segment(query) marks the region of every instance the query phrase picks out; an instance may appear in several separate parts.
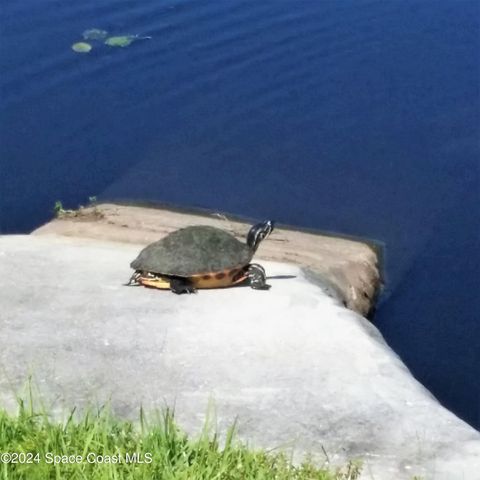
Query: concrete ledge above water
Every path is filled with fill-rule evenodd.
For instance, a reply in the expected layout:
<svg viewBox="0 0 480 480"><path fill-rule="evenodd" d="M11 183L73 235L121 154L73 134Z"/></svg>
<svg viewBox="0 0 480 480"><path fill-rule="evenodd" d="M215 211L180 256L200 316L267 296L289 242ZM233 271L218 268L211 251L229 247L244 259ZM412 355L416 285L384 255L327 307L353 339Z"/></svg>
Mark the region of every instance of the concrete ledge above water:
<svg viewBox="0 0 480 480"><path fill-rule="evenodd" d="M214 403L221 434L237 417L240 437L255 447L294 449L297 459L310 452L319 463L325 461L324 450L334 464L355 458L364 460L364 480L410 480L417 474L424 480L477 480L480 469L480 435L442 406L416 381L370 322L342 305L307 279L296 265L264 261L273 288L265 292L242 287L200 291L195 295L174 295L169 292L123 285L130 275L129 262L137 253L140 245L65 236L0 236L0 407L16 408L14 396L32 373L49 410L55 414L110 399L116 416L136 418L141 404L148 410L175 405L178 423L190 433L199 433L210 400Z"/></svg>
<svg viewBox="0 0 480 480"><path fill-rule="evenodd" d="M311 281L319 282L324 289L341 300L346 307L365 316L373 309L380 286L379 260L375 248L364 242L350 239L280 227L260 247L255 259L292 263L304 268ZM145 245L159 239L176 229L197 224L212 225L229 231L240 239L244 239L251 224L229 219L222 215L199 212L189 212L163 208L151 208L110 204L101 204L93 207L88 207L54 220L34 231L33 235L53 234L74 237L81 237Z"/></svg>

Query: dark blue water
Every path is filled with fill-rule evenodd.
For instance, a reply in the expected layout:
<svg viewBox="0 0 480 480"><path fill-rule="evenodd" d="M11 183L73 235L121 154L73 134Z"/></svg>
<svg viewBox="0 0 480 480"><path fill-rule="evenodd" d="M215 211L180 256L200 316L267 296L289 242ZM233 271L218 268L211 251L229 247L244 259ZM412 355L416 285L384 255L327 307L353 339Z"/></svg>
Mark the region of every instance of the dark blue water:
<svg viewBox="0 0 480 480"><path fill-rule="evenodd" d="M61 199L66 207L76 207L93 194L100 199L148 200L211 208L257 218L273 217L284 223L373 238L385 244L387 284L375 320L386 338L415 374L447 407L478 428L480 424L480 339L479 264L480 241L479 110L479 41L480 9L478 1L442 0L241 1L137 0L65 2L58 0L2 0L0 29L1 107L0 130L0 232L27 232L50 218L54 200ZM153 36L123 49L97 47L85 55L73 53L69 45L81 39L81 31L94 27L106 29L113 34L137 34Z"/></svg>

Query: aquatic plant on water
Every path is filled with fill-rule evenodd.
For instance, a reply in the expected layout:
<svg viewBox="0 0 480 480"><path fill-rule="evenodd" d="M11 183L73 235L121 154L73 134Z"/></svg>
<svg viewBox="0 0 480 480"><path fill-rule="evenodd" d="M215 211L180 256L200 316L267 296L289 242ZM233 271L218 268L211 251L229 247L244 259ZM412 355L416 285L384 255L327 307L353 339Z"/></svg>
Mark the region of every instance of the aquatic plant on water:
<svg viewBox="0 0 480 480"><path fill-rule="evenodd" d="M71 46L72 50L78 53L88 53L92 50L92 46L88 43L84 42L79 42L75 43Z"/></svg>
<svg viewBox="0 0 480 480"><path fill-rule="evenodd" d="M137 40L149 39L152 38L147 36L131 35L125 35L123 36L113 36L106 39L104 43L111 47L124 47L128 46L132 43Z"/></svg>
<svg viewBox="0 0 480 480"><path fill-rule="evenodd" d="M137 34L116 35L108 37L108 32L109 31L97 28L91 28L83 31L82 36L84 41L80 41L72 44L71 49L77 53L89 53L93 48L93 44L97 43L103 44L109 47L117 47L124 48L136 41L150 39L150 36L141 36Z"/></svg>
<svg viewBox="0 0 480 480"><path fill-rule="evenodd" d="M106 30L95 28L85 30L82 34L82 37L86 40L103 40L107 37L108 33Z"/></svg>

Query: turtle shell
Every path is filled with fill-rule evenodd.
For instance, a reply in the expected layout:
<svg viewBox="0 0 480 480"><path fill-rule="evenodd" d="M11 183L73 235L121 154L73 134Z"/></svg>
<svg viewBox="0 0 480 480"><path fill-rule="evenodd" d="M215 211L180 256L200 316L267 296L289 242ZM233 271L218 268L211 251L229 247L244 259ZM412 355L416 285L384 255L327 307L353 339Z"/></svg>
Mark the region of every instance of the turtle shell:
<svg viewBox="0 0 480 480"><path fill-rule="evenodd" d="M187 277L204 273L218 272L247 265L252 258L253 252L246 243L239 242L233 235L220 229L209 226L192 226L172 232L162 239L149 245L142 250L134 261L130 265L132 269L160 274Z"/></svg>

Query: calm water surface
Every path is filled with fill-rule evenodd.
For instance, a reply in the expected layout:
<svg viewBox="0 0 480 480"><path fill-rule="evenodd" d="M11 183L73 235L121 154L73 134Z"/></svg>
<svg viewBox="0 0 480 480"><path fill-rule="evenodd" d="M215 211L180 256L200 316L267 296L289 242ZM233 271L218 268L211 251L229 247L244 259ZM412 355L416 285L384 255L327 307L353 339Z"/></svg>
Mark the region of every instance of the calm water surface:
<svg viewBox="0 0 480 480"><path fill-rule="evenodd" d="M479 203L479 1L341 0L337 1L175 0L86 0L78 3L55 0L3 0L0 12L1 121L0 126L0 232L26 232L49 219L54 202L60 198L66 207L75 207L94 194L100 199L146 200L205 207L258 218L272 217L284 223L373 238L385 244L387 285L375 319L387 340L414 373L446 406L479 429L480 425L480 332L478 281L480 214ZM85 28L100 27L114 34L136 34L153 36L121 50L97 45L88 55L76 54L70 48Z"/></svg>

